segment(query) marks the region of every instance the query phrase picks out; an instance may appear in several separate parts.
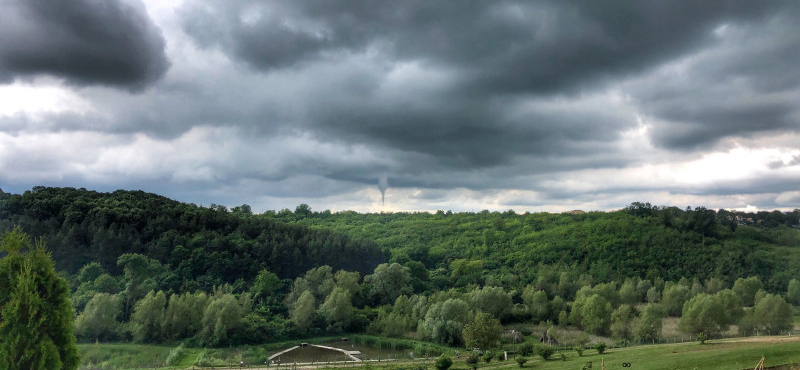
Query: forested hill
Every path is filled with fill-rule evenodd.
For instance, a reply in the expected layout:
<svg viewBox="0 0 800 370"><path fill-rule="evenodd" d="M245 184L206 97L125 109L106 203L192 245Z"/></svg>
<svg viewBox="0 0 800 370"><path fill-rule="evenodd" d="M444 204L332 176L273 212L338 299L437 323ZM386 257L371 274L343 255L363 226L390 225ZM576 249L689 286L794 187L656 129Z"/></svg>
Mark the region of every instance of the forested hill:
<svg viewBox="0 0 800 370"><path fill-rule="evenodd" d="M119 274L118 258L125 253L143 254L171 267L166 279L175 290L211 289L224 283L250 281L260 270L267 269L282 278L294 278L317 266L326 264L335 268L368 273L387 258L375 243L329 231L288 224L268 218L254 216L247 205L230 210L214 204L207 208L175 201L161 196L140 191L118 191L106 193L70 188L36 187L22 194L0 193L0 230L7 231L17 224L30 235L44 240L51 251L57 268L73 273L90 261L100 262L106 271Z"/></svg>
<svg viewBox="0 0 800 370"><path fill-rule="evenodd" d="M90 261L97 261L114 276L121 273L117 258L126 253L140 253L171 267L165 285L179 291L198 288L206 290L223 283L247 283L264 268L283 278L296 278L315 266L329 265L335 270L359 271L365 277L381 262L397 262L410 268L417 282L414 291L434 291L478 285L493 285L516 289L531 283L547 291L555 291L564 280L584 283L617 282L636 277L652 280L706 279L714 277L730 285L739 277L759 276L769 291L785 291L789 279L800 275L800 212L733 213L702 208L682 209L637 203L617 212L593 212L516 214L512 212L362 214L354 212L314 212L307 206L254 216L246 204L229 210L221 206L202 207L139 191L94 192L83 189L37 187L22 194L0 193L0 231L18 225L34 237L42 237L52 251L58 268L73 273Z"/></svg>
<svg viewBox="0 0 800 370"><path fill-rule="evenodd" d="M763 212L750 214L711 210L701 207L683 210L673 207L657 207L641 203L634 203L625 209L614 212L535 213L518 215L513 212L452 213L448 212L375 214L312 212L303 204L294 211L267 212L264 216L289 223L324 228L348 234L355 238L370 238L392 253L392 262L421 261L430 271L430 283L435 290L474 284L504 286L512 289L531 284L549 292L558 290L558 285L570 280L574 283L580 275L594 283L616 281L637 277L654 281L658 279L676 281L682 278L705 280L713 276L730 284L739 277L759 276L769 291L785 291L789 279L800 275L800 231L798 227L799 212Z"/></svg>

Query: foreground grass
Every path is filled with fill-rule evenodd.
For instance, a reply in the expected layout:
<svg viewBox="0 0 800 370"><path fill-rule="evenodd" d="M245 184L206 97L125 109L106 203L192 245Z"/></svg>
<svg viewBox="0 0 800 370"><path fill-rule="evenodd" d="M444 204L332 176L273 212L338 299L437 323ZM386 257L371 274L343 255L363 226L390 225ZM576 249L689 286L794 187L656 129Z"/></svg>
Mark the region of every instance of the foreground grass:
<svg viewBox="0 0 800 370"><path fill-rule="evenodd" d="M602 359L607 369L688 370L696 369L709 370L733 370L752 369L763 355L766 359L767 366L792 363L800 363L800 337L760 337L729 340L710 341L703 345L697 343L683 344L669 344L610 349L601 355L592 350L586 350L581 358L573 351L565 352L566 359L562 361L557 353L550 361L545 361L540 358L533 358L525 365L524 369L563 370L575 370L580 369L591 360L594 369L599 369ZM122 344L87 344L78 346L84 364L79 369L120 369L153 368L163 364L169 353L175 347ZM180 359L171 367L159 369L189 369L201 353L208 350L187 348ZM489 364L482 363L479 369L520 369L513 360L499 362L495 361ZM362 367L376 369L413 369L412 363L393 363L386 365L371 364ZM257 351L257 347L214 350L218 355L224 352L233 355ZM455 361L453 370L463 370L468 368L463 356ZM433 369L432 362L428 362L428 369ZM623 368L623 363L629 363L630 367Z"/></svg>
<svg viewBox="0 0 800 370"><path fill-rule="evenodd" d="M758 362L763 354L765 357L767 366L791 363L800 363L800 341L782 342L747 342L725 341L711 341L704 345L696 343L631 347L623 349L612 349L601 355L592 350L587 350L581 358L575 352L567 353L567 361L555 360L545 361L538 359L525 366L535 369L557 370L564 369L579 369L590 360L593 364L593 368L599 368L601 360L605 360L605 369L623 369L623 363L629 363L631 369L666 370L691 370L695 368L705 370L729 370L752 369Z"/></svg>

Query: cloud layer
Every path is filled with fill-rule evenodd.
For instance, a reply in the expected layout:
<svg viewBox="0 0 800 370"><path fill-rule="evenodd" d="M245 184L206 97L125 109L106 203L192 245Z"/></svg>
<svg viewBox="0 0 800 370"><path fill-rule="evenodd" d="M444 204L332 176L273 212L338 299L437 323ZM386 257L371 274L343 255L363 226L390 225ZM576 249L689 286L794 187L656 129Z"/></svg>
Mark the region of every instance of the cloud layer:
<svg viewBox="0 0 800 370"><path fill-rule="evenodd" d="M290 207L304 201L314 208L381 210L378 179L388 176L387 209L513 209L521 210L609 209L639 200L662 204L776 208L798 207L800 140L800 5L792 1L740 1L532 2L520 1L458 2L244 1L209 2L190 0L177 4L79 0L57 2L2 0L10 11L1 16L0 52L0 95L50 98L41 107L21 98L0 114L0 187L22 189L41 182L108 189L138 187L201 203L254 204L256 209Z"/></svg>

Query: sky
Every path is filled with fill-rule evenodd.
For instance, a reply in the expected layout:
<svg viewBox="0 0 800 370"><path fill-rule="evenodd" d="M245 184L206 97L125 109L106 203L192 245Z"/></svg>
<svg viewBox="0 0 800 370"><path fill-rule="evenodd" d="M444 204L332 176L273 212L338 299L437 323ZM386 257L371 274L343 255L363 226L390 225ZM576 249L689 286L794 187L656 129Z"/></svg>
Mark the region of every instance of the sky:
<svg viewBox="0 0 800 370"><path fill-rule="evenodd" d="M202 205L249 205L257 212L309 205L314 210L377 212L432 210L546 212L616 209L637 201L669 206L761 210L800 208L800 1L567 1L366 1L332 0L255 1L69 0L0 0L0 189L18 194L38 185L80 187L102 191L139 189Z"/></svg>

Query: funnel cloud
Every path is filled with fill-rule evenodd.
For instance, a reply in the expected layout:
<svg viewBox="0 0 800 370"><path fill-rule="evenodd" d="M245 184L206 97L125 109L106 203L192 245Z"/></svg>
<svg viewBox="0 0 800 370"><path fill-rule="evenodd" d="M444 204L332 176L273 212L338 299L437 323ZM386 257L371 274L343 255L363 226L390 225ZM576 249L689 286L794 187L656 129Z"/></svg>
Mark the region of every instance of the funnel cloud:
<svg viewBox="0 0 800 370"><path fill-rule="evenodd" d="M389 186L388 181L388 176L384 175L379 178L378 185L378 187L381 193L381 197L382 205L385 205L385 193Z"/></svg>

